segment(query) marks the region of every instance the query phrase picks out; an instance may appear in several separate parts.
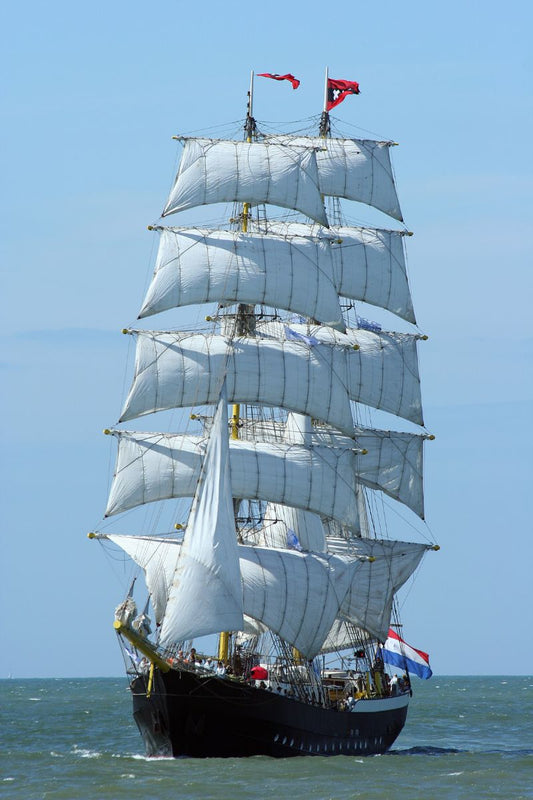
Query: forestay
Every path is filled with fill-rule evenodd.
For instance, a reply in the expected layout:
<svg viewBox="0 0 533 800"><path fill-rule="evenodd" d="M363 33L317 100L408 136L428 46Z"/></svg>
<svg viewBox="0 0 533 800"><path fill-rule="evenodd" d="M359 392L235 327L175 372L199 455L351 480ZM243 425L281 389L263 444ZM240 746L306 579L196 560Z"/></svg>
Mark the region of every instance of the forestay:
<svg viewBox="0 0 533 800"><path fill-rule="evenodd" d="M292 143L252 142L193 138L185 140L184 149L178 173L162 216L205 204L243 202L254 205L267 203L299 211L306 216L327 227L328 223L320 191L315 151Z"/></svg>
<svg viewBox="0 0 533 800"><path fill-rule="evenodd" d="M355 139L325 138L281 135L268 137L267 141L289 143L293 146L299 146L316 149L320 191L325 195L335 196L364 203L376 208L399 221L403 220L396 191L389 150L393 143Z"/></svg>
<svg viewBox="0 0 533 800"><path fill-rule="evenodd" d="M338 296L332 247L326 239L293 237L201 229L158 228L160 240L154 275L139 315L140 318L176 307L210 302L262 304L294 312L315 319L340 330L345 330Z"/></svg>

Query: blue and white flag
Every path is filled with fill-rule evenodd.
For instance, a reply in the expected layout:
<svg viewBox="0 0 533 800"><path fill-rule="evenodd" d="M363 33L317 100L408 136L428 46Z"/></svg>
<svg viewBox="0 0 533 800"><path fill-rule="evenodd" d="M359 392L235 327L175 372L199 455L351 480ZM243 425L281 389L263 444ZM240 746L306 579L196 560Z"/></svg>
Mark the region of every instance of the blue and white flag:
<svg viewBox="0 0 533 800"><path fill-rule="evenodd" d="M286 325L285 328L285 336L287 340L298 341L305 343L311 347L319 344L319 340L314 337L305 335L295 331Z"/></svg>
<svg viewBox="0 0 533 800"><path fill-rule="evenodd" d="M291 529L287 529L287 546L289 549L293 549L298 551L302 551L302 547L295 532Z"/></svg>
<svg viewBox="0 0 533 800"><path fill-rule="evenodd" d="M428 654L409 645L393 630L389 628L388 637L382 649L382 657L384 662L400 668L423 679L429 679L432 675L432 671L429 664L429 658Z"/></svg>
<svg viewBox="0 0 533 800"><path fill-rule="evenodd" d="M137 667L139 666L141 659L133 652L124 647L124 649L127 654L130 658L134 666Z"/></svg>
<svg viewBox="0 0 533 800"><path fill-rule="evenodd" d="M364 319L366 318L357 317L357 325L359 329L364 329L373 332L382 332L382 326L378 323Z"/></svg>

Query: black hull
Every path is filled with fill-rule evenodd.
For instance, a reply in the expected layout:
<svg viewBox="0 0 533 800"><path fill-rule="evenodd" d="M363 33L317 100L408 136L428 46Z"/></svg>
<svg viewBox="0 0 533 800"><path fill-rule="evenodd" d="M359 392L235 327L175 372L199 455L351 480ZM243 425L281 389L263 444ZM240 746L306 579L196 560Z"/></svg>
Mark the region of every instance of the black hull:
<svg viewBox="0 0 533 800"><path fill-rule="evenodd" d="M373 700L359 700L353 712L341 711L314 706L233 680L214 676L201 676L190 671L172 671L165 673L155 670L152 694L147 698L148 676L139 676L131 682L134 718L143 737L147 756L236 757L260 755L279 757L310 755L369 755L382 753L389 749L405 724L409 695Z"/></svg>

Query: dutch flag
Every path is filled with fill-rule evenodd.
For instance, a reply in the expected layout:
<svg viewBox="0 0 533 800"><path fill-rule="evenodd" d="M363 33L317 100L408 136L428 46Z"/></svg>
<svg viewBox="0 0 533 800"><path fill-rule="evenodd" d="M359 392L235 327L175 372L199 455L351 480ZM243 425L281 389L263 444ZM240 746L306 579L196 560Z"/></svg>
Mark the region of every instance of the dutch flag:
<svg viewBox="0 0 533 800"><path fill-rule="evenodd" d="M432 675L432 671L429 664L429 657L427 653L412 647L408 644L393 630L389 628L388 637L382 649L382 656L384 662L400 668L423 679L429 679Z"/></svg>

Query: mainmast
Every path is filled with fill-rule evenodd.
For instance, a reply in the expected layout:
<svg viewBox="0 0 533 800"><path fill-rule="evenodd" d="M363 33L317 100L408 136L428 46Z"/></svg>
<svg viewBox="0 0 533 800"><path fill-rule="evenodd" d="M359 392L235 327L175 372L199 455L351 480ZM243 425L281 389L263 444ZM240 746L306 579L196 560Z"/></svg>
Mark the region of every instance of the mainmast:
<svg viewBox="0 0 533 800"><path fill-rule="evenodd" d="M248 93L246 121L244 126L246 142L251 144L256 130L256 124L253 114L253 96L254 74L253 69L250 74L250 85ZM242 335L250 332L250 315L253 311L253 307L246 304L238 304L236 319L236 335ZM240 404L235 402L232 406L231 427L231 439L236 441L239 437ZM229 654L229 632L223 631L219 636L218 659L226 662ZM244 201L241 217L241 232L248 233L248 221L250 213L250 203Z"/></svg>

